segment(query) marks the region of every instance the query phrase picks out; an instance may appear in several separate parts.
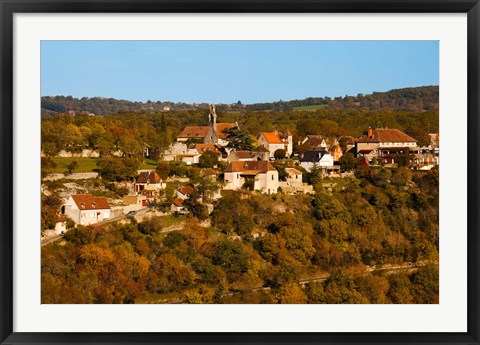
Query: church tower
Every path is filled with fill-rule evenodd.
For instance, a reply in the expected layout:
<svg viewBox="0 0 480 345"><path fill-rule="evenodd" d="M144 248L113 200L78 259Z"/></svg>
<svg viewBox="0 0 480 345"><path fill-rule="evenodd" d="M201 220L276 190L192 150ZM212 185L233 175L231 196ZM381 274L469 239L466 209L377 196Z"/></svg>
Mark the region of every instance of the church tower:
<svg viewBox="0 0 480 345"><path fill-rule="evenodd" d="M204 140L205 143L215 143L215 145L218 141L217 126L217 116L214 104L210 104L209 119L209 128Z"/></svg>

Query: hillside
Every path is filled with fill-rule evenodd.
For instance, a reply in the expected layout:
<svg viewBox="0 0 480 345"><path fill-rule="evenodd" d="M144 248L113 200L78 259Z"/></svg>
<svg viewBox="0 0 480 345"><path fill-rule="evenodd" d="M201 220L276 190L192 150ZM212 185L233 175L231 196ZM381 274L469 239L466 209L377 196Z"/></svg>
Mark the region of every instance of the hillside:
<svg viewBox="0 0 480 345"><path fill-rule="evenodd" d="M398 89L385 92L375 92L371 94L331 98L327 97L312 97L300 100L283 101L275 102L250 104L244 105L240 103L232 104L221 104L217 105L217 110L239 111L248 110L255 111L259 110L280 111L304 110L308 107L313 110L325 107L336 109L349 109L354 108L368 110L388 110L415 111L438 110L439 98L439 86L425 86L419 87ZM207 109L209 104L192 104L155 101L137 102L98 97L90 98L85 97L80 99L69 96L45 96L41 98L42 117L48 117L55 113L64 113L70 110L77 112L86 112L101 115L130 112L159 112L168 109L172 110Z"/></svg>

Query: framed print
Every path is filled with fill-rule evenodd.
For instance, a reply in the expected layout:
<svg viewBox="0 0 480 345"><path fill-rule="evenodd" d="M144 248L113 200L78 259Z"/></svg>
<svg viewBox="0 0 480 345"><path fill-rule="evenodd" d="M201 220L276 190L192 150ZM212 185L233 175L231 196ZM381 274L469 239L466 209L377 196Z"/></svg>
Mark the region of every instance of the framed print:
<svg viewBox="0 0 480 345"><path fill-rule="evenodd" d="M478 1L375 2L361 1L262 2L230 1L159 2L146 2L36 2L2 1L1 79L2 83L1 256L1 344L40 343L353 343L478 343L478 138L479 132Z"/></svg>

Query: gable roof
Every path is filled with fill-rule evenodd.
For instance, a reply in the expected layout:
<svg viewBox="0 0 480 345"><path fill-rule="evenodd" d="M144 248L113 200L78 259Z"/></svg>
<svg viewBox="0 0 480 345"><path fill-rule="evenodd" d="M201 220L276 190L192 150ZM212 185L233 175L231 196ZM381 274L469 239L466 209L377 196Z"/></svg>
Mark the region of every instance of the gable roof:
<svg viewBox="0 0 480 345"><path fill-rule="evenodd" d="M184 201L184 200L180 198L175 198L177 199L174 199L172 203L176 206L178 207L182 205L183 205Z"/></svg>
<svg viewBox="0 0 480 345"><path fill-rule="evenodd" d="M188 126L176 137L181 138L203 138L206 136L209 129L209 126Z"/></svg>
<svg viewBox="0 0 480 345"><path fill-rule="evenodd" d="M178 187L178 191L183 194L187 196L188 196L192 194L194 190L191 186L184 186L179 188Z"/></svg>
<svg viewBox="0 0 480 345"><path fill-rule="evenodd" d="M109 205L106 197L96 197L90 194L80 194L76 195L71 195L71 196L73 200L76 204L79 209L84 210L106 209L110 209L110 205Z"/></svg>
<svg viewBox="0 0 480 345"><path fill-rule="evenodd" d="M283 143L279 136L275 133L271 132L261 132L261 134L269 144L281 144Z"/></svg>
<svg viewBox="0 0 480 345"><path fill-rule="evenodd" d="M262 145L263 146L258 147L256 150L256 152L270 152L269 150Z"/></svg>
<svg viewBox="0 0 480 345"><path fill-rule="evenodd" d="M303 173L298 170L294 168L285 168L285 170L289 173L296 175L303 175L301 174Z"/></svg>
<svg viewBox="0 0 480 345"><path fill-rule="evenodd" d="M162 180L160 176L154 171L150 171L152 172L141 172L137 178L136 183L148 183L157 184L162 182Z"/></svg>
<svg viewBox="0 0 480 345"><path fill-rule="evenodd" d="M371 138L366 135L357 140L357 142L364 143L375 142L373 143L394 142L416 142L416 140L403 132L397 129L378 128L374 130Z"/></svg>
<svg viewBox="0 0 480 345"><path fill-rule="evenodd" d="M265 173L268 171L277 171L270 162L264 161L232 161L228 166L225 172L247 172L251 173L254 171L261 173Z"/></svg>
<svg viewBox="0 0 480 345"><path fill-rule="evenodd" d="M245 159L252 158L253 154L253 152L244 150L245 151L235 151L235 153L239 159Z"/></svg>
<svg viewBox="0 0 480 345"><path fill-rule="evenodd" d="M217 123L216 126L216 133L220 139L222 139L226 138L227 135L222 131L225 130L225 129L237 127L237 124L235 123Z"/></svg>
<svg viewBox="0 0 480 345"><path fill-rule="evenodd" d="M205 138L211 126L187 126L176 138ZM237 127L236 123L216 123L216 133L219 138L224 139L227 135L221 131L228 128Z"/></svg>
<svg viewBox="0 0 480 345"><path fill-rule="evenodd" d="M325 150L309 150L311 151L306 151L303 155L303 157L299 160L302 162L319 162L325 155L329 154L329 152Z"/></svg>
<svg viewBox="0 0 480 345"><path fill-rule="evenodd" d="M305 144L309 146L312 150L316 148L319 149L324 147L326 147L321 144L324 140L326 145L326 143L325 138L321 135L307 135L306 140L304 140L303 144Z"/></svg>
<svg viewBox="0 0 480 345"><path fill-rule="evenodd" d="M216 153L217 155L221 153L218 148L214 143L206 143L202 144L195 144L195 148L199 154L202 154L208 151L210 151Z"/></svg>

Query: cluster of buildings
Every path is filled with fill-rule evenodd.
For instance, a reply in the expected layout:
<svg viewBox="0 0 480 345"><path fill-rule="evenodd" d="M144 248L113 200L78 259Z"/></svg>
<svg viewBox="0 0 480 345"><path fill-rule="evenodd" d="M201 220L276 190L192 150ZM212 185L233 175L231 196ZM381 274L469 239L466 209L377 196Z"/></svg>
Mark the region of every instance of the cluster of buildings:
<svg viewBox="0 0 480 345"><path fill-rule="evenodd" d="M218 123L214 105L210 105L209 126L187 126L164 153L162 159L167 160L178 160L190 165L199 163L200 157L207 152L211 152L227 165L223 173L222 190L242 190L259 191L266 194L272 194L281 191L291 193L304 193L313 192L312 188L304 183L302 170L309 172L314 168L327 175L340 175L340 167L337 163L347 151L369 163L386 165L396 163L403 159L406 165L420 169L428 169L439 164L439 134L430 134L430 145L420 147L415 139L397 129L380 128L374 129L368 128L366 135L356 138L349 136L333 139L318 135L309 135L297 143L302 149L294 153L292 133L288 130L281 132L276 131L259 133L256 138L256 147L253 151L237 150L229 147L225 129L239 128L238 123ZM112 217L112 210L106 198L86 194L70 196L61 211L77 224L86 225L102 222ZM141 171L135 182L132 193L123 197L123 201L126 206L123 212L135 211L151 204L158 196L158 192L166 188L166 184L155 171ZM193 194L194 190L192 186L183 186L176 190L176 194L171 207L172 212L183 214L189 213L183 202ZM272 163L279 151L288 159L292 166L285 168L286 181L279 181L279 173ZM218 174L214 171L212 175L215 179Z"/></svg>

